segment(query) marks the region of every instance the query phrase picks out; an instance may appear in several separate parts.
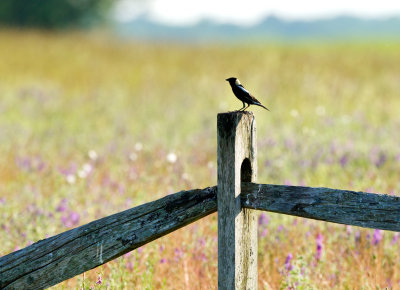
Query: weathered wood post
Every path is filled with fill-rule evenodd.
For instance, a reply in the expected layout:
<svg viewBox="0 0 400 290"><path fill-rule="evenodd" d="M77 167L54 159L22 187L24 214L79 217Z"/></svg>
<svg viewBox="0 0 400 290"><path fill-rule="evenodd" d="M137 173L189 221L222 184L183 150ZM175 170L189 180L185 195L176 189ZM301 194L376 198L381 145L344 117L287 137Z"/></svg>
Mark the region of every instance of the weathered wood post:
<svg viewBox="0 0 400 290"><path fill-rule="evenodd" d="M254 115L250 112L231 112L218 114L218 188L217 200L218 206L218 289L257 289L257 223L255 210L242 208L240 198L241 182L255 182L257 171L256 129Z"/></svg>

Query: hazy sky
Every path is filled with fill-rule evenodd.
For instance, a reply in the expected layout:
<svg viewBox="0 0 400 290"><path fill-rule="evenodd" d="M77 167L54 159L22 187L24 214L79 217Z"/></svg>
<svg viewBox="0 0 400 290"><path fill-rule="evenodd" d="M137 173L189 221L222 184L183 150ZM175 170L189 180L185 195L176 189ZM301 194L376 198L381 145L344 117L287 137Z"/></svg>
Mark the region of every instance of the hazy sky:
<svg viewBox="0 0 400 290"><path fill-rule="evenodd" d="M306 0L299 1L293 0L248 0L244 1L224 0L203 0L199 1L181 0L123 0L116 10L117 19L125 20L129 20L142 13L147 13L153 19L161 22L180 25L193 23L203 18L210 18L218 21L235 23L240 24L252 24L260 21L263 17L273 14L286 19L311 19L335 16L335 15L344 14L365 17L380 17L400 15L400 0L381 0L377 1L367 0L338 0L334 1Z"/></svg>

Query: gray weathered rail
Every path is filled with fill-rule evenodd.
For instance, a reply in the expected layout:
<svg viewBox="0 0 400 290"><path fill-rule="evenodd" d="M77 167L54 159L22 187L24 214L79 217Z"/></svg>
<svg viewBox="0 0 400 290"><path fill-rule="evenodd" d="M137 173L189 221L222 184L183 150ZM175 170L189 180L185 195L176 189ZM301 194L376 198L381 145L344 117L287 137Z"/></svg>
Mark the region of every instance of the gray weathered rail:
<svg viewBox="0 0 400 290"><path fill-rule="evenodd" d="M385 230L400 231L400 197L387 195L317 187L290 186L248 183L242 183L242 193L241 198L243 207L247 208L267 211L342 224Z"/></svg>
<svg viewBox="0 0 400 290"><path fill-rule="evenodd" d="M103 264L151 241L197 220L217 210L217 201L216 186L199 190L183 191L160 199L92 222L86 225L68 231L44 240L39 241L25 248L0 258L0 289L41 289L46 288Z"/></svg>
<svg viewBox="0 0 400 290"><path fill-rule="evenodd" d="M217 210L217 186L199 190L183 191L163 198L90 223L33 244L21 250L12 253L0 258L0 289L42 289L53 285L103 264L145 244L214 212ZM246 208L267 211L336 223L400 232L400 197L387 195L326 188L261 184L241 182L241 205Z"/></svg>

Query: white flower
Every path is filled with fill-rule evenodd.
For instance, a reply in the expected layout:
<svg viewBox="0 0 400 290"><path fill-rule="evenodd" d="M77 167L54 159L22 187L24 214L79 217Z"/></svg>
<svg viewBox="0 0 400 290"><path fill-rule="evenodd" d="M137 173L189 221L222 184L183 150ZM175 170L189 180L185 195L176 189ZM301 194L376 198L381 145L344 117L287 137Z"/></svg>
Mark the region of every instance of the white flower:
<svg viewBox="0 0 400 290"><path fill-rule="evenodd" d="M137 160L137 154L133 152L133 153L130 154L129 157L130 160L133 161Z"/></svg>
<svg viewBox="0 0 400 290"><path fill-rule="evenodd" d="M78 176L83 179L84 178L86 178L88 174L85 170L79 170L78 172Z"/></svg>
<svg viewBox="0 0 400 290"><path fill-rule="evenodd" d="M175 153L172 152L168 154L167 157L167 161L171 163L175 163L177 161L177 157Z"/></svg>
<svg viewBox="0 0 400 290"><path fill-rule="evenodd" d="M143 147L142 143L138 142L135 144L135 149L136 151L140 151L144 148Z"/></svg>
<svg viewBox="0 0 400 290"><path fill-rule="evenodd" d="M92 165L88 163L85 163L82 168L82 169L78 171L78 176L81 178L85 178L90 174L93 169Z"/></svg>
<svg viewBox="0 0 400 290"><path fill-rule="evenodd" d="M75 175L71 174L68 174L66 177L66 181L71 184L74 184L75 183L76 179Z"/></svg>
<svg viewBox="0 0 400 290"><path fill-rule="evenodd" d="M85 171L87 173L89 173L93 170L93 166L91 164L87 163L85 163L82 168L84 172Z"/></svg>
<svg viewBox="0 0 400 290"><path fill-rule="evenodd" d="M92 160L96 160L98 157L98 153L97 155L96 151L92 150L91 149L88 153L89 158Z"/></svg>
<svg viewBox="0 0 400 290"><path fill-rule="evenodd" d="M297 110L293 109L290 111L290 115L295 118L298 117L299 114Z"/></svg>
<svg viewBox="0 0 400 290"><path fill-rule="evenodd" d="M318 116L322 116L325 115L326 111L324 106L317 106L315 110L315 111Z"/></svg>

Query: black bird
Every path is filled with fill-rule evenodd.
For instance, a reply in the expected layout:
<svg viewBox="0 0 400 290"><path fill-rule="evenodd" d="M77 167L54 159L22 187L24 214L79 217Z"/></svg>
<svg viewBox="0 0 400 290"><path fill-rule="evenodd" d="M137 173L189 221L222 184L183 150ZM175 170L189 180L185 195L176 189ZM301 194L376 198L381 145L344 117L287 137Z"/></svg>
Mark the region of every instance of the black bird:
<svg viewBox="0 0 400 290"><path fill-rule="evenodd" d="M237 78L233 77L226 79L229 83L235 96L243 103L243 107L237 111L243 111L249 107L251 105L256 105L262 107L267 110L270 111L269 109L264 106L248 91L244 88ZM245 103L248 103L247 107L246 108Z"/></svg>

